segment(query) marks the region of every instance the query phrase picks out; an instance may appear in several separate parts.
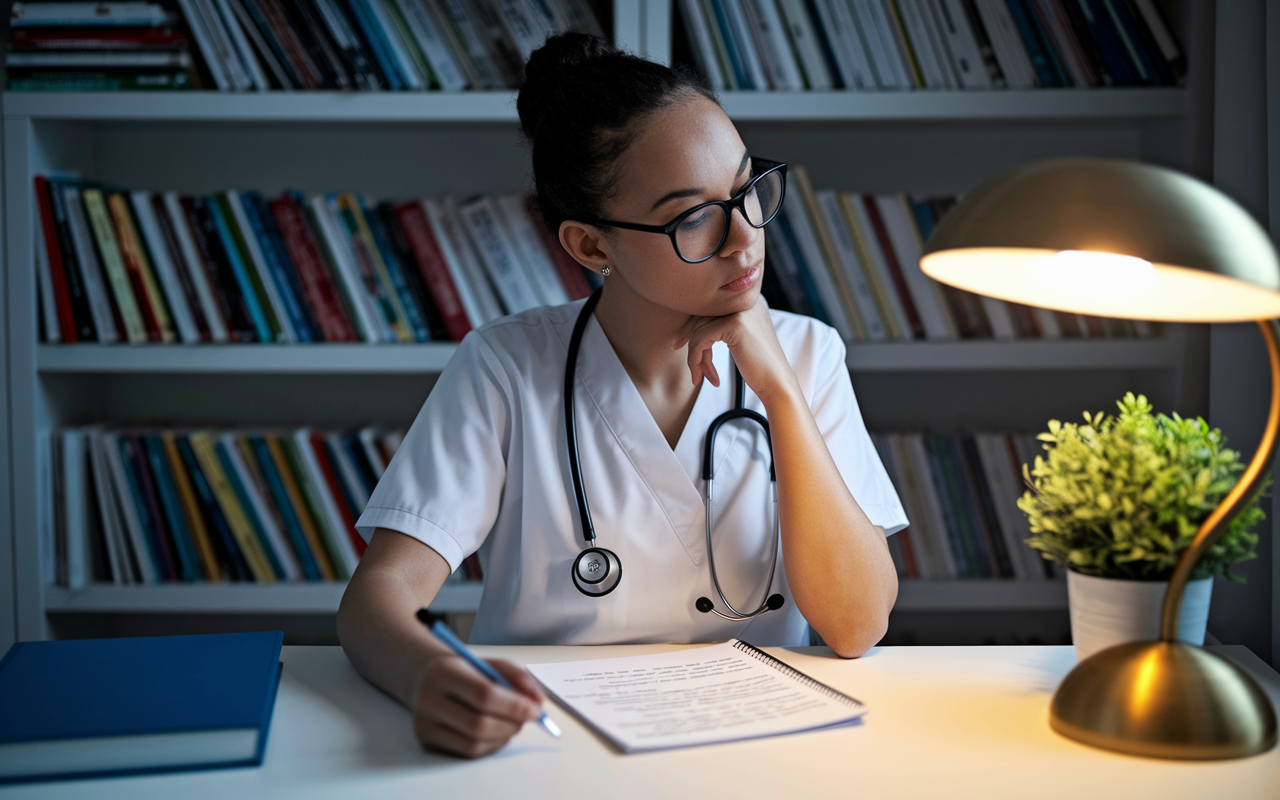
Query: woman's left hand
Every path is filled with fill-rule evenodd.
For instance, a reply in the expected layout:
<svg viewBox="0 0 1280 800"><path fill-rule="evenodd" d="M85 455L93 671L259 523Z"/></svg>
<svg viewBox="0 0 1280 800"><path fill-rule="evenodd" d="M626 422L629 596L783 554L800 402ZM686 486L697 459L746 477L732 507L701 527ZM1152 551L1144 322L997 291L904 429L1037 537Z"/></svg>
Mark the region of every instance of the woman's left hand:
<svg viewBox="0 0 1280 800"><path fill-rule="evenodd" d="M673 346L676 350L688 344L688 362L693 382L697 386L705 377L718 387L721 380L712 360L712 348L715 342L724 341L745 381L767 407L770 397L779 393L799 389L794 373L780 346L764 296L758 296L753 306L741 312L719 317L692 317Z"/></svg>

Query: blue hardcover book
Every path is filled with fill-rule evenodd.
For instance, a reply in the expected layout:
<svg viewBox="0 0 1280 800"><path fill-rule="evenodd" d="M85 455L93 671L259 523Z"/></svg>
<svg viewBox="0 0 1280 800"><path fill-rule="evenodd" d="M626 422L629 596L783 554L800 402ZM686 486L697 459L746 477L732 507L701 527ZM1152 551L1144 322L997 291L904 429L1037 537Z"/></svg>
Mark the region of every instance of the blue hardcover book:
<svg viewBox="0 0 1280 800"><path fill-rule="evenodd" d="M247 271L218 202L212 198L207 204L208 212L214 223L225 252L250 315L251 319L260 341L264 343L274 342L275 340Z"/></svg>
<svg viewBox="0 0 1280 800"><path fill-rule="evenodd" d="M196 582L202 580L203 576L195 549L194 541L187 524L185 514L171 475L167 457L159 435L143 435L140 439L147 456L158 491L161 508L165 516L176 547L180 577L187 582Z"/></svg>
<svg viewBox="0 0 1280 800"><path fill-rule="evenodd" d="M15 643L0 662L0 783L261 765L282 669L279 658L283 634L278 631L228 634L29 642Z"/></svg>
<svg viewBox="0 0 1280 800"><path fill-rule="evenodd" d="M225 444L221 441L216 441L215 449L224 472L232 486L238 500L245 513L263 550L277 580L284 580L286 575L266 533L244 486L234 462L228 454Z"/></svg>
<svg viewBox="0 0 1280 800"><path fill-rule="evenodd" d="M272 497L279 512L306 579L310 581L318 581L324 579L309 546L286 490L263 437L259 436L250 436L249 440Z"/></svg>
<svg viewBox="0 0 1280 800"><path fill-rule="evenodd" d="M167 549L160 539L161 533L158 522L153 520L149 505L146 501L145 490L139 473L141 454L136 452L136 444L128 435L121 435L117 439L128 487L148 548L152 562L161 581L166 582L177 580L177 576L173 571L171 562L167 557Z"/></svg>
<svg viewBox="0 0 1280 800"><path fill-rule="evenodd" d="M249 191L239 195L245 215L252 229L251 233L257 240L272 281L300 342L308 343L316 341L315 326L306 312L305 305L300 301L301 290L286 254L282 257L283 244L278 248L267 225L274 226L274 221L259 192Z"/></svg>
<svg viewBox="0 0 1280 800"><path fill-rule="evenodd" d="M390 46L384 39L373 12L368 6L365 0L349 0L348 4L371 49L380 69L385 75L392 90L402 90L406 88L403 80L391 55Z"/></svg>

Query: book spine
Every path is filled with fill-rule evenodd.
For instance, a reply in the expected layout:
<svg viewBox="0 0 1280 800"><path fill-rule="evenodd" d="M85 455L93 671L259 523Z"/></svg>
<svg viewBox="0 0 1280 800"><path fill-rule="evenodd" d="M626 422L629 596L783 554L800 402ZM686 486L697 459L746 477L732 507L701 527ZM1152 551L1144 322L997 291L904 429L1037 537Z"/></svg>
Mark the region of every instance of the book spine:
<svg viewBox="0 0 1280 800"><path fill-rule="evenodd" d="M292 465L311 506L314 517L328 546L332 561L339 575L349 575L357 568L360 552L355 548L354 540L363 541L352 527L347 526L343 513L342 498L332 495L311 440L312 433L306 428L294 432L291 438L282 440Z"/></svg>
<svg viewBox="0 0 1280 800"><path fill-rule="evenodd" d="M379 311L374 305L374 299L363 284L359 268L355 263L342 225L336 220L333 206L326 197L317 195L311 199L310 205L317 227L326 246L326 251L333 261L338 278L353 312L352 320L357 326L364 341L374 343L392 339Z"/></svg>
<svg viewBox="0 0 1280 800"><path fill-rule="evenodd" d="M238 279L234 274L218 226L213 202L207 198L184 198L179 201L194 243L200 253L200 262L204 269L218 305L219 312L226 323L228 338L235 341L255 341L258 337L245 299L240 292Z"/></svg>
<svg viewBox="0 0 1280 800"><path fill-rule="evenodd" d="M194 542L187 525L182 506L170 474L166 455L158 435L141 435L135 440L150 469L152 493L158 501L158 510L162 515L174 546L179 577L186 582L200 581L202 574Z"/></svg>
<svg viewBox="0 0 1280 800"><path fill-rule="evenodd" d="M240 259L251 282L259 304L275 341L296 342L298 338L264 254L262 244L249 218L246 204L238 191L229 190L217 195L217 201L233 241L239 251Z"/></svg>
<svg viewBox="0 0 1280 800"><path fill-rule="evenodd" d="M176 329L179 338L185 343L194 343L200 341L200 334L195 322L193 311L187 304L187 299L154 213L149 192L134 191L129 196L141 235L140 240L149 251L149 263L153 268L167 301L166 306L172 317L172 324Z"/></svg>
<svg viewBox="0 0 1280 800"><path fill-rule="evenodd" d="M895 253L894 249L879 211L874 197L866 196L861 198L871 229L868 233L873 236L892 281L894 289L908 321L913 338L920 339L926 338L926 331L919 312Z"/></svg>
<svg viewBox="0 0 1280 800"><path fill-rule="evenodd" d="M246 436L225 432L218 439L217 450L230 479L274 569L278 577L287 581L298 581L304 578L299 555L294 552L283 532L279 512L270 501L265 481L252 452Z"/></svg>
<svg viewBox="0 0 1280 800"><path fill-rule="evenodd" d="M585 268L580 264L567 252L556 234L549 230L543 222L535 196L530 195L525 198L526 213L538 235L559 276L564 289L570 301L582 299L590 295L592 290L585 277Z"/></svg>
<svg viewBox="0 0 1280 800"><path fill-rule="evenodd" d="M338 195L329 200L336 219L343 225L343 234L353 256L365 287L379 312L386 329L389 341L408 342L414 339L407 325L403 306L370 240L364 236L358 204L352 195Z"/></svg>
<svg viewBox="0 0 1280 800"><path fill-rule="evenodd" d="M483 197L467 203L460 207L459 214L508 313L516 313L539 306L540 301L500 224L498 215L490 197Z"/></svg>
<svg viewBox="0 0 1280 800"><path fill-rule="evenodd" d="M301 287L294 267L283 244L281 235L261 195L256 192L246 192L240 196L245 216L257 241L278 298L290 323L297 341L310 342L320 340L317 328L303 299Z"/></svg>
<svg viewBox="0 0 1280 800"><path fill-rule="evenodd" d="M330 581L339 579L338 571L334 567L331 555L320 534L316 521L300 487L299 478L285 453L280 437L268 434L263 439L266 450L274 465L275 470L279 477L284 494L281 504L286 504L292 509L308 550L314 560L322 580Z"/></svg>
<svg viewBox="0 0 1280 800"><path fill-rule="evenodd" d="M407 202L396 207L395 212L419 269L436 302L450 339L459 343L472 328L439 246L422 207L419 203Z"/></svg>
<svg viewBox="0 0 1280 800"><path fill-rule="evenodd" d="M111 471L117 500L117 506L121 511L129 541L141 581L146 584L156 584L162 579L163 569L159 553L155 547L148 539L139 514L140 508L133 479L125 463L125 449L127 442L115 434L104 434L102 441L102 450Z"/></svg>
<svg viewBox="0 0 1280 800"><path fill-rule="evenodd" d="M229 208L222 197L209 198L205 206L221 246L220 252L224 254L233 274L256 337L260 342L267 343L275 341L275 336L265 314L266 310L242 258L242 252L228 224Z"/></svg>
<svg viewBox="0 0 1280 800"><path fill-rule="evenodd" d="M62 340L69 343L80 341L79 331L74 317L53 206L51 183L43 176L35 176L35 191L41 217L45 248L53 279L53 285Z"/></svg>
<svg viewBox="0 0 1280 800"><path fill-rule="evenodd" d="M313 314L321 338L325 341L356 341L357 337L348 319L320 254L319 249L309 230L299 202L290 194L269 203L286 251L296 270L302 295Z"/></svg>
<svg viewBox="0 0 1280 800"><path fill-rule="evenodd" d="M263 544L254 529L228 474L224 469L222 459L212 435L204 432L190 434L188 439L204 476L208 482L224 517L255 580L260 583L272 583L276 581L276 572L263 549Z"/></svg>
<svg viewBox="0 0 1280 800"><path fill-rule="evenodd" d="M460 91L469 88L470 82L468 78L454 61L450 47L435 18L422 0L395 0L405 21L442 89L446 91Z"/></svg>
<svg viewBox="0 0 1280 800"><path fill-rule="evenodd" d="M429 228L440 248L451 282L457 291L471 327L477 327L502 314L495 298L490 306L482 293L488 286L473 285L470 278L474 273L479 280L486 280L483 275L478 274L479 268L473 271L468 263L470 256L466 251L468 243L460 239L451 209L447 204L425 198L421 203L429 223Z"/></svg>
<svg viewBox="0 0 1280 800"><path fill-rule="evenodd" d="M304 578L309 581L317 581L325 579L317 560L318 552L313 553L283 482L265 442L262 436L247 437L245 459L251 454L256 457L256 464L261 473L275 508L283 522L283 529L296 556Z"/></svg>
<svg viewBox="0 0 1280 800"><path fill-rule="evenodd" d="M147 465L145 451L140 438L132 435L121 435L118 439L131 491L141 524L158 563L161 581L172 582L180 579L181 573L160 507L155 491L154 484Z"/></svg>
<svg viewBox="0 0 1280 800"><path fill-rule="evenodd" d="M152 212L167 246L190 310L202 341L226 342L227 338L225 323L220 314L208 283L206 273L189 231L176 195L172 195L172 205L162 195L156 194L151 197ZM176 206L177 214L172 211Z"/></svg>
<svg viewBox="0 0 1280 800"><path fill-rule="evenodd" d="M128 202L123 193L114 193L107 196L107 206L111 213L122 254L136 293L142 302L143 317L148 327L150 336L159 341L169 343L177 340L168 308L143 244L134 223Z"/></svg>
<svg viewBox="0 0 1280 800"><path fill-rule="evenodd" d="M343 519L344 529L357 555L362 556L365 549L365 544L355 528L356 517L362 507L357 507L351 497L345 484L338 475L330 449L324 436L312 433L309 438L309 443L325 482Z"/></svg>
<svg viewBox="0 0 1280 800"><path fill-rule="evenodd" d="M177 446L196 493L197 499L205 518L216 535L211 540L216 543L221 565L225 567L225 574L233 581L255 581L255 573L238 545L237 538L221 509L209 481L206 477L189 439L185 436L177 439Z"/></svg>
<svg viewBox="0 0 1280 800"><path fill-rule="evenodd" d="M825 269L831 303L837 307L850 331L849 340L866 340L868 335L853 296L853 291L840 264L832 234L824 223L823 214L820 210L806 170L798 165L794 170L796 187L803 202L803 210L810 223L810 229L816 234L819 253L822 257L815 268Z"/></svg>
<svg viewBox="0 0 1280 800"><path fill-rule="evenodd" d="M222 573L190 477L184 464L174 435L170 432L164 432L159 437L164 456L167 460L170 474L194 545L202 576L205 581L216 582L222 580Z"/></svg>
<svg viewBox="0 0 1280 800"><path fill-rule="evenodd" d="M431 340L448 340L449 336L437 304L426 282L417 266L412 250L396 216L394 203L384 201L379 203L368 218L376 237L387 245L390 262L397 266L412 296L422 313L423 321Z"/></svg>
<svg viewBox="0 0 1280 800"><path fill-rule="evenodd" d="M387 240L382 231L374 209L363 197L353 196L351 202L361 236L371 256L381 282L389 288L389 294L399 301L399 309L410 341L428 341L430 336L423 309L414 293L401 265L394 255Z"/></svg>

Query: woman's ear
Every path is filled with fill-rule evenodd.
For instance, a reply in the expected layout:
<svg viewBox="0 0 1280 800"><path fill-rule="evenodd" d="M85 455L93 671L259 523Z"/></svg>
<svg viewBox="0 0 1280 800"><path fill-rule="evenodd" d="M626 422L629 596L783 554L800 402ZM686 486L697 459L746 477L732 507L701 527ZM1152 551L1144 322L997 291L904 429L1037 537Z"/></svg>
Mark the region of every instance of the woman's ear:
<svg viewBox="0 0 1280 800"><path fill-rule="evenodd" d="M559 230L559 239L563 247L576 261L589 270L598 274L611 263L608 243L601 232L596 227L570 220L561 223Z"/></svg>

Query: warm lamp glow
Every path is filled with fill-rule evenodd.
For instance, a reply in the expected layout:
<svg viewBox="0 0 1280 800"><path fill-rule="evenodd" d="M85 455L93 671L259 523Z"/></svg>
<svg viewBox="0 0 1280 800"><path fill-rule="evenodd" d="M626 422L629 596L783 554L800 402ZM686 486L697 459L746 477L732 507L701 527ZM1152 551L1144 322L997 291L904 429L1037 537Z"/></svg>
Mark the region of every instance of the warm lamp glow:
<svg viewBox="0 0 1280 800"><path fill-rule="evenodd" d="M1033 266L1033 276L1044 286L1067 295L1089 299L1115 300L1138 296L1150 290L1156 283L1155 269L1151 263L1142 259L1110 253L1069 250L1064 250L1038 260Z"/></svg>
<svg viewBox="0 0 1280 800"><path fill-rule="evenodd" d="M1106 317L1193 322L1236 322L1280 317L1280 292L1212 273L1102 253L1082 253L1072 257L1065 251L1025 248L976 247L935 252L921 258L921 267L927 275L944 283L976 293L1023 304ZM1126 294L1120 290L1138 288L1141 280L1149 287L1135 294ZM1128 266L1113 272L1115 265L1138 263L1139 268ZM1140 265L1150 265L1150 272L1144 272Z"/></svg>

